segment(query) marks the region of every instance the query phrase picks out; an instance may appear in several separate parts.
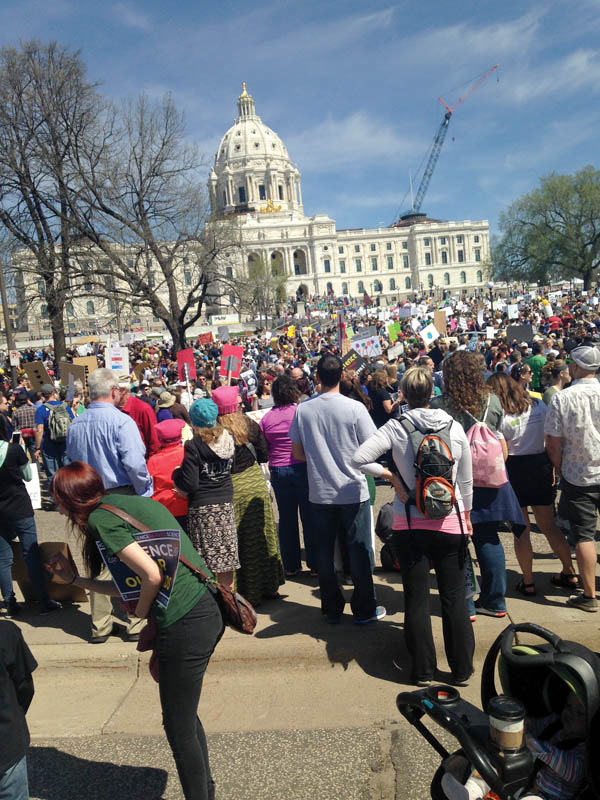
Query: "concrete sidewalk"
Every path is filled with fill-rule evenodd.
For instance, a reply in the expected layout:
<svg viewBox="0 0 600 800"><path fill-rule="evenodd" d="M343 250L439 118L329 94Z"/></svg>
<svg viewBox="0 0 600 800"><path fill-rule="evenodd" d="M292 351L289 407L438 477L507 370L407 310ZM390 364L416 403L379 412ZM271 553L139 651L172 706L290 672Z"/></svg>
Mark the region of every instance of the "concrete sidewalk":
<svg viewBox="0 0 600 800"><path fill-rule="evenodd" d="M215 773L224 796L239 798L313 798L316 792L332 798L422 798L424 782L409 791L407 781L416 779L416 765L422 764L422 780L431 779L433 762L428 746L398 715L394 701L398 692L415 688L406 684L410 668L403 641L403 599L400 575L378 571L375 577L379 602L388 609L386 619L367 627L355 627L348 611L340 626L329 626L321 615L316 580L305 575L287 582L282 588L283 597L260 606L257 632L252 638L227 630L208 667L199 711L211 740L211 752L215 752ZM170 783L158 779L162 793L115 794L111 797L180 797L173 765L163 736L157 687L147 671L147 656L115 636L104 645L89 645L89 605L81 604L42 618L29 607L18 621L40 667L35 673L36 695L28 716L41 781L51 762L48 748L56 748L66 757L96 759L130 766L156 764L153 753L162 750ZM477 704L482 663L493 641L509 622L536 622L560 635L599 650L600 614L586 614L565 605L566 595L550 585L550 576L559 572L560 562L549 556L545 538L533 534L537 598L525 599L513 592L520 575L512 546L512 535L502 534L507 556L509 617L500 620L479 616L476 623L475 676L462 695ZM439 603L432 574L432 618L441 679L450 677L444 655ZM66 535L64 521L52 512L38 513L40 540L61 540ZM252 762L234 757L248 748ZM274 768L278 776L271 787L268 776ZM228 759L218 760L223 747L229 751ZM45 792L43 798L70 796ZM380 487L377 500L387 499Z"/></svg>

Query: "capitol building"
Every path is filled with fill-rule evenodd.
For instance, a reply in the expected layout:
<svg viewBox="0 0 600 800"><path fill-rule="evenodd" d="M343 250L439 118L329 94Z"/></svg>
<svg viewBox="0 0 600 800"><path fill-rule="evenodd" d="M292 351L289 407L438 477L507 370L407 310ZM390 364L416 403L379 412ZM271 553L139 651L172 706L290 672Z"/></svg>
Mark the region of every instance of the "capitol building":
<svg viewBox="0 0 600 800"><path fill-rule="evenodd" d="M271 270L274 275L285 276L284 295L297 300L330 297L363 300L365 294L382 306L424 295L443 297L483 292L489 275L489 227L487 221L439 221L418 213L406 214L391 227L372 229L337 229L335 221L325 214L305 215L300 174L280 137L262 121L244 84L237 102L238 116L220 141L208 182L212 225L230 224L236 243L219 265L222 285L212 285L199 324L223 323L224 309L238 312L237 297L230 293L232 284L250 278L253 264ZM121 279L94 277L95 258L102 265L102 255L88 251L76 258L83 276L78 286L73 286L65 304L65 331L71 333L111 329L164 330L162 321L132 296L130 301L120 301L111 290ZM28 269L34 277L17 291L20 316L19 329L38 337L49 336L50 324L43 282L35 278L35 270ZM176 266L179 293L183 299L191 282L187 255ZM160 272L147 255L148 280L156 280L156 291L168 304L168 292L159 284ZM19 258L31 261L31 255L23 251Z"/></svg>
<svg viewBox="0 0 600 800"><path fill-rule="evenodd" d="M286 294L297 299L327 296L362 298L365 292L373 299L391 303L421 294L448 295L473 294L483 291L488 277L486 267L489 263L489 226L487 221L438 221L421 214L408 214L389 228L365 229L336 229L335 221L325 214L306 216L303 206L300 173L279 136L257 116L254 100L244 85L237 102L238 117L220 141L208 183L212 213L217 218L236 217L240 227L243 259L248 266L258 260L282 270L287 278Z"/></svg>

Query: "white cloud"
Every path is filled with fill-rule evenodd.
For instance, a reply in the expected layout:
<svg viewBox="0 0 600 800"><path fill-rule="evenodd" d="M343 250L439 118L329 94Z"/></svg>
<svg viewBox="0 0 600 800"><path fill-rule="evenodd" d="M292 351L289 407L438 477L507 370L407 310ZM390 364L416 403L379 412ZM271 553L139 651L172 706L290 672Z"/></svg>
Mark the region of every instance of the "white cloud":
<svg viewBox="0 0 600 800"><path fill-rule="evenodd" d="M299 133L284 136L290 157L299 164L304 171L317 172L331 172L341 168L353 167L360 169L374 163L382 163L387 159L393 159L396 163L399 158L412 157L423 150L422 140L399 135L392 125L383 122L363 111L358 111L342 119L329 118Z"/></svg>
<svg viewBox="0 0 600 800"><path fill-rule="evenodd" d="M522 104L546 96L567 94L572 95L583 89L597 92L600 87L600 54L597 50L587 49L579 49L551 63L545 62L533 69L528 69L525 77L515 77L509 81L504 91L505 97Z"/></svg>
<svg viewBox="0 0 600 800"><path fill-rule="evenodd" d="M124 2L120 2L113 5L111 9L112 13L123 26L131 28L147 33L152 32L154 27L150 17L141 10L130 3Z"/></svg>

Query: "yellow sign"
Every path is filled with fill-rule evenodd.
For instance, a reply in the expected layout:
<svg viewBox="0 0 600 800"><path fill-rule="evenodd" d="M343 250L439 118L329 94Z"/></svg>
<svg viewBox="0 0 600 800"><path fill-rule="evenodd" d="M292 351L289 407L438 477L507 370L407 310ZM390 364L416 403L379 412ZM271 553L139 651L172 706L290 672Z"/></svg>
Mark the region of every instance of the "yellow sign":
<svg viewBox="0 0 600 800"><path fill-rule="evenodd" d="M289 326L287 333L287 337L292 340L295 336L296 326Z"/></svg>

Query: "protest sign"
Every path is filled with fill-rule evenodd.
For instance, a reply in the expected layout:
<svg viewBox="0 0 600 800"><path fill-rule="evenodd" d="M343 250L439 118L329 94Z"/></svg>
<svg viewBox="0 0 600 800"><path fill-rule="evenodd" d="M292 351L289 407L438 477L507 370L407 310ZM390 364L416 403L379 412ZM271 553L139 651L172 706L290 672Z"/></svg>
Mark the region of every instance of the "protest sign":
<svg viewBox="0 0 600 800"><path fill-rule="evenodd" d="M454 315L454 311L452 307L453 306L447 306L442 310L445 312L446 316L447 319Z"/></svg>
<svg viewBox="0 0 600 800"><path fill-rule="evenodd" d="M479 335L475 334L470 337L470 338L467 345L467 350L473 352L477 350L478 342L478 336Z"/></svg>
<svg viewBox="0 0 600 800"><path fill-rule="evenodd" d="M165 610L168 606L179 563L180 543L180 530L158 530L145 532L132 532L136 542L160 566L164 577L163 582L156 597L155 602ZM115 555L111 555L99 539L96 543L101 556L111 575L112 579L122 598L126 602L139 600L141 589L141 579L125 564Z"/></svg>
<svg viewBox="0 0 600 800"><path fill-rule="evenodd" d="M377 330L376 326L369 326L361 329L352 337L353 343L357 339L361 339L376 336L377 334Z"/></svg>
<svg viewBox="0 0 600 800"><path fill-rule="evenodd" d="M421 321L417 318L412 318L410 322L410 324L412 328L415 332L416 333L418 332L421 326Z"/></svg>
<svg viewBox="0 0 600 800"><path fill-rule="evenodd" d="M37 463L31 463L30 466L32 477L30 481L25 481L25 486L34 510L41 510L42 506L41 491L38 468Z"/></svg>
<svg viewBox="0 0 600 800"><path fill-rule="evenodd" d="M86 370L86 381L88 375L96 369L98 368L98 362L96 356L87 356L85 357L79 357L73 358L73 363L77 365L83 366Z"/></svg>
<svg viewBox="0 0 600 800"><path fill-rule="evenodd" d="M139 382L142 378L143 373L145 369L145 366L143 362L139 362L134 366L132 371L134 376Z"/></svg>
<svg viewBox="0 0 600 800"><path fill-rule="evenodd" d="M439 335L445 336L447 332L447 316L445 312L436 310L433 315L433 323Z"/></svg>
<svg viewBox="0 0 600 800"><path fill-rule="evenodd" d="M245 414L256 422L259 423L262 418L265 414L271 410L270 408L261 409L253 410L249 412Z"/></svg>
<svg viewBox="0 0 600 800"><path fill-rule="evenodd" d="M542 305L544 315L547 320L550 317L554 314L552 306L550 303Z"/></svg>
<svg viewBox="0 0 600 800"><path fill-rule="evenodd" d="M387 356L389 360L397 358L402 355L403 355L404 351L404 345L401 343L399 343L387 349Z"/></svg>
<svg viewBox="0 0 600 800"><path fill-rule="evenodd" d="M221 376L227 375L231 378L240 378L241 365L243 357L243 346L225 345L222 351L222 358L219 372Z"/></svg>
<svg viewBox="0 0 600 800"><path fill-rule="evenodd" d="M509 344L515 340L519 342L523 341L528 343L532 341L535 331L531 325L513 325L508 327L506 333L506 339Z"/></svg>
<svg viewBox="0 0 600 800"><path fill-rule="evenodd" d="M298 302L297 305L297 315L299 319L303 319L306 317L305 310L305 306L304 302Z"/></svg>
<svg viewBox="0 0 600 800"><path fill-rule="evenodd" d="M381 344L378 335L363 337L353 337L352 343L355 350L363 357L373 357L380 356L382 352Z"/></svg>
<svg viewBox="0 0 600 800"><path fill-rule="evenodd" d="M461 316L458 321L459 325L459 327L463 330L467 330L468 327L468 323L466 318Z"/></svg>
<svg viewBox="0 0 600 800"><path fill-rule="evenodd" d="M482 327L484 323L484 314L483 310L479 310L477 313L477 322L480 327Z"/></svg>
<svg viewBox="0 0 600 800"><path fill-rule="evenodd" d="M26 373L32 388L35 391L40 391L42 386L46 384L54 386L54 381L49 375L42 361L34 361L32 362L24 363L23 367Z"/></svg>
<svg viewBox="0 0 600 800"><path fill-rule="evenodd" d="M342 355L348 353L351 348L351 342L348 338L344 338L342 342L341 351ZM302 336L301 338L302 342L306 350L309 351L304 340Z"/></svg>
<svg viewBox="0 0 600 800"><path fill-rule="evenodd" d="M126 346L132 345L134 342L134 333L132 332L125 332L123 335L123 344Z"/></svg>
<svg viewBox="0 0 600 800"><path fill-rule="evenodd" d="M196 379L196 368L193 348L187 348L184 350L177 351L177 358L178 378L180 382L187 380L185 379L191 380ZM185 365L187 365L187 377L186 374Z"/></svg>
<svg viewBox="0 0 600 800"><path fill-rule="evenodd" d="M198 335L198 345L202 345L211 344L213 341L213 335L210 331Z"/></svg>
<svg viewBox="0 0 600 800"><path fill-rule="evenodd" d="M401 326L399 322L395 322L388 325L388 330L389 338L392 343L397 339L401 332Z"/></svg>
<svg viewBox="0 0 600 800"><path fill-rule="evenodd" d="M494 327L487 326L486 329L486 339L493 339L495 336L495 331Z"/></svg>
<svg viewBox="0 0 600 800"><path fill-rule="evenodd" d="M84 387L86 386L87 374L85 367L81 365L78 365L67 362L59 362L60 381L63 386L70 386L70 380L75 381L80 381Z"/></svg>
<svg viewBox="0 0 600 800"><path fill-rule="evenodd" d="M242 372L240 376L244 383L247 389L248 395L252 395L256 393L257 388L258 384L256 376L254 372L250 368L248 371Z"/></svg>
<svg viewBox="0 0 600 800"><path fill-rule="evenodd" d="M105 362L108 369L121 374L129 374L129 352L127 346L121 346L119 342L109 342L105 352Z"/></svg>
<svg viewBox="0 0 600 800"><path fill-rule="evenodd" d="M405 306L403 307L398 309L398 314L399 318L409 318L413 315L411 306Z"/></svg>
<svg viewBox="0 0 600 800"><path fill-rule="evenodd" d="M229 329L227 325L219 325L218 328L218 338L220 342L225 342L229 340Z"/></svg>
<svg viewBox="0 0 600 800"><path fill-rule="evenodd" d="M426 326L419 331L420 336L426 344L433 343L440 335L439 331L433 323Z"/></svg>
<svg viewBox="0 0 600 800"><path fill-rule="evenodd" d="M519 308L517 304L509 304L507 307L507 311L508 319L519 319Z"/></svg>
<svg viewBox="0 0 600 800"><path fill-rule="evenodd" d="M20 367L20 356L18 350L9 350L9 361L11 367Z"/></svg>
<svg viewBox="0 0 600 800"><path fill-rule="evenodd" d="M367 365L367 360L360 355L356 350L352 348L348 352L342 359L342 368L345 370L353 370L359 375Z"/></svg>

